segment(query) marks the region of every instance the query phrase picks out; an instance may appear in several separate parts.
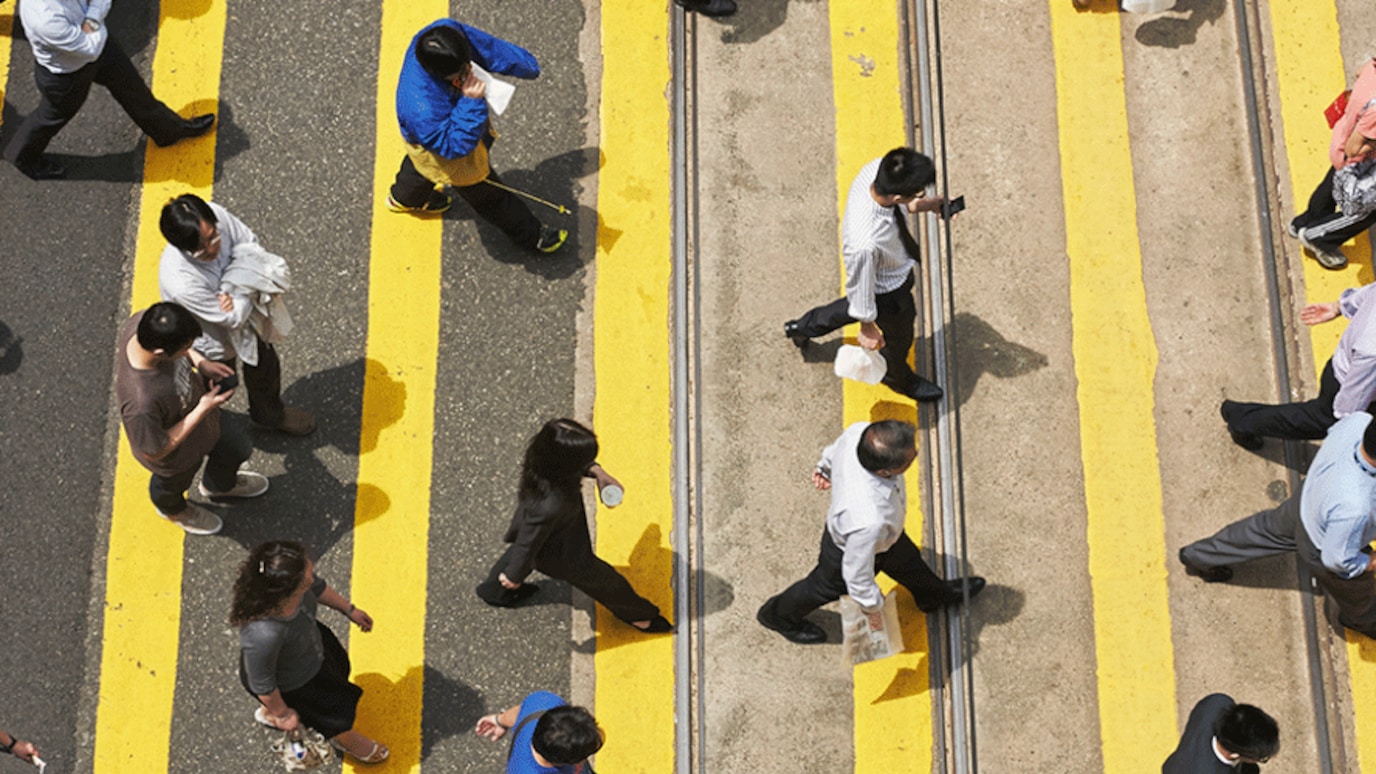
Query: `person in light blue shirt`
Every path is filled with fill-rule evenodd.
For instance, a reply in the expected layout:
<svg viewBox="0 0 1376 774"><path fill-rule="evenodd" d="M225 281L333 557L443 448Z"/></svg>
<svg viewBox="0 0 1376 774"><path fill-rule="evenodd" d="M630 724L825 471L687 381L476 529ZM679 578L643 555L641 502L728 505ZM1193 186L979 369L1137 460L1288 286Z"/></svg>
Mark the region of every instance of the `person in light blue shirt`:
<svg viewBox="0 0 1376 774"><path fill-rule="evenodd" d="M37 180L65 177L65 166L44 152L52 139L80 111L94 83L105 87L136 124L160 147L207 133L214 124L214 114L207 113L186 120L154 96L136 68L104 26L112 0L25 0L17 9L35 61L35 81L41 98L38 107L26 117L5 148L4 157L30 178Z"/></svg>
<svg viewBox="0 0 1376 774"><path fill-rule="evenodd" d="M1212 536L1183 547L1178 556L1188 572L1210 582L1228 581L1234 573L1230 565L1296 550L1318 584L1338 604L1340 622L1348 628L1376 639L1376 578L1371 574L1376 562L1368 545L1376 538L1376 424L1371 421L1374 406L1347 415L1334 424L1309 469L1300 492L1274 508L1265 510L1228 526Z"/></svg>

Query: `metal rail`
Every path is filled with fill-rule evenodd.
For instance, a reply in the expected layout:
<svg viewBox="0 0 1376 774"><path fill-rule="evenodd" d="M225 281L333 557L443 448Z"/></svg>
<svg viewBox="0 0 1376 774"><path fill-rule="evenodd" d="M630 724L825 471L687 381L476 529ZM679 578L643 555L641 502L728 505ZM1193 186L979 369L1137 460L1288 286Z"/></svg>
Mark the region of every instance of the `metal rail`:
<svg viewBox="0 0 1376 774"><path fill-rule="evenodd" d="M697 316L687 313L697 297L689 235L696 223L696 190L689 187L690 124L694 120L688 109L689 79L693 63L690 57L692 22L682 8L671 6L670 36L672 99L671 129L673 226L672 245L673 265L672 310L673 384L673 535L675 618L682 636L675 638L675 772L685 774L692 772L694 735L704 745L702 691L697 689L698 705L693 707L693 675L702 680L702 669L694 669L694 653L701 654L703 629L693 617L702 600L701 573L694 583L693 557L701 557L702 538L698 504L690 502L698 475L698 444L691 442L698 401L688 372L697 365ZM699 766L705 761L705 751L699 749ZM690 360L689 341L694 349Z"/></svg>
<svg viewBox="0 0 1376 774"><path fill-rule="evenodd" d="M1247 2L1234 0L1234 12L1238 41L1239 61L1243 82L1254 182L1254 189L1267 291L1276 379L1279 395L1290 395L1291 376L1288 357L1286 316L1282 308L1281 279L1288 279L1288 270L1278 256L1275 247L1276 226L1272 222L1271 203L1273 199L1268 184L1272 167L1267 164L1266 139L1262 129L1261 112ZM1323 665L1324 654L1319 642L1318 622L1314 603L1302 604L1306 635L1306 649L1319 752L1320 771L1327 774L1333 773L1331 728L1328 719L1328 706ZM1284 446L1290 493L1298 494L1302 482L1300 472L1301 454L1298 442L1286 442ZM1304 562L1297 562L1298 580L1302 593L1311 594L1314 586ZM1261 20L1253 16L1259 31Z"/></svg>

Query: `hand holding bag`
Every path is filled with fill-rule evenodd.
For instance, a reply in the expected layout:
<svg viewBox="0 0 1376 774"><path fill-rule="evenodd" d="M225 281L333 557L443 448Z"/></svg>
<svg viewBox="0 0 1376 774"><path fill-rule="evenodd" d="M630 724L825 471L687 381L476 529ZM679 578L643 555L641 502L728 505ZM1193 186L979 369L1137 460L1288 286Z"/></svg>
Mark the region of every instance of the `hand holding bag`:
<svg viewBox="0 0 1376 774"><path fill-rule="evenodd" d="M1349 164L1335 171L1333 179L1333 195L1343 214L1349 217L1363 217L1376 211L1376 158ZM1362 113L1372 109L1376 102L1375 97L1362 109Z"/></svg>

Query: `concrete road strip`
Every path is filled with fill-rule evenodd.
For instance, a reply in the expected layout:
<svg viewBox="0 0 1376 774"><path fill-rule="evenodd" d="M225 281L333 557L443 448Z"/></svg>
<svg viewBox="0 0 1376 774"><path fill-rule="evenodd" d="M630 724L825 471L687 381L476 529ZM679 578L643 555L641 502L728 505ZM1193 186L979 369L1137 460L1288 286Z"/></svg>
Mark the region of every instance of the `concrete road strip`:
<svg viewBox="0 0 1376 774"><path fill-rule="evenodd" d="M134 460L126 441L121 440L116 466L107 567L106 598L94 759L96 772L146 772L167 770L179 641L184 533L174 525L159 521L147 496L148 472ZM150 85L161 100L185 117L215 110L227 11L223 0L206 3L163 2L160 13L158 42ZM137 311L157 301L157 263L165 243L156 224L167 199L188 191L210 199L215 157L215 133L162 149L147 141L130 306ZM187 11L186 5L197 5L195 14Z"/></svg>
<svg viewBox="0 0 1376 774"><path fill-rule="evenodd" d="M1066 223L1066 251L1070 262L1072 329L1088 528L1089 559L1094 611L1103 771L1113 774L1140 770L1143 755L1165 757L1177 741L1175 683L1165 560L1164 525L1154 412L1154 385L1157 351L1147 310L1136 218L1136 201L1124 95L1120 19L1107 1L1098 0L1092 12L1079 12L1063 0L1050 0L1056 71L1059 142Z"/></svg>
<svg viewBox="0 0 1376 774"><path fill-rule="evenodd" d="M895 2L874 1L829 4L833 90L835 109L837 207L838 225L843 215L850 184L861 167L890 150L906 144L907 135L901 86L899 19ZM925 617L906 593L899 594L906 652L894 657L857 666L853 676L855 772L929 772L932 768L932 710L929 691L928 637ZM843 424L892 418L916 423L916 404L884 387L845 381L843 391ZM919 475L913 470L908 477L907 533L919 542L923 532ZM881 587L886 593L896 585L890 578L880 575ZM853 338L855 326L848 326L846 335Z"/></svg>
<svg viewBox="0 0 1376 774"><path fill-rule="evenodd" d="M672 232L670 189L669 19L665 3L604 4L601 13L602 68L600 126L603 163L598 182L599 225L594 308L594 428L599 435L602 464L626 486L626 501L614 511L598 506L596 554L623 570L633 586L671 618L674 607L671 588L672 554L669 543L673 518L669 314ZM634 772L671 772L675 765L675 722L674 637L638 634L599 606L596 613L595 712L608 740L596 759L599 770Z"/></svg>

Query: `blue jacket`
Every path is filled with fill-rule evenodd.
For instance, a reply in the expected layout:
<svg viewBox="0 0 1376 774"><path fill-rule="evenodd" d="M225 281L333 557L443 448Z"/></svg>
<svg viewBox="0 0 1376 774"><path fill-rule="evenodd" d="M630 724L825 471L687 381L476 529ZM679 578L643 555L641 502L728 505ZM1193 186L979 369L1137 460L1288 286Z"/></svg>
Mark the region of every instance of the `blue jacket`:
<svg viewBox="0 0 1376 774"><path fill-rule="evenodd" d="M427 72L417 60L415 52L418 38L425 32L440 25L450 26L461 31L469 41L474 62L489 72L532 80L540 74L538 62L528 51L475 28L450 19L441 19L428 26L413 38L402 67L397 90L397 113L403 138L409 143L418 144L441 157L453 159L471 154L481 139L487 124L489 111L486 100L464 97L458 89Z"/></svg>

